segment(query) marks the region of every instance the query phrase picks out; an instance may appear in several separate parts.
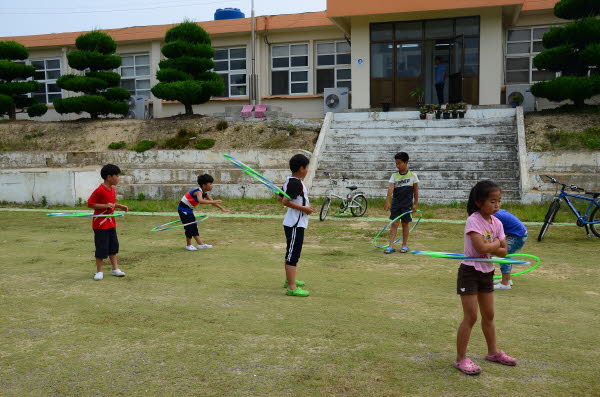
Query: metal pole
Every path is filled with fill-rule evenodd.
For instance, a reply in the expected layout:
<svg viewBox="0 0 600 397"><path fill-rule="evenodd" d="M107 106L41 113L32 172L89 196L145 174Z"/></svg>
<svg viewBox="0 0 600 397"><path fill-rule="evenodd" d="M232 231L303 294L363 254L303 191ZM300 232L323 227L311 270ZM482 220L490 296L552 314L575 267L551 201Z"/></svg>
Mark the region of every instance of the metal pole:
<svg viewBox="0 0 600 397"><path fill-rule="evenodd" d="M256 105L257 91L256 77L255 70L255 21L254 4L254 0L251 0L251 63L250 86L250 93L249 97L251 105Z"/></svg>

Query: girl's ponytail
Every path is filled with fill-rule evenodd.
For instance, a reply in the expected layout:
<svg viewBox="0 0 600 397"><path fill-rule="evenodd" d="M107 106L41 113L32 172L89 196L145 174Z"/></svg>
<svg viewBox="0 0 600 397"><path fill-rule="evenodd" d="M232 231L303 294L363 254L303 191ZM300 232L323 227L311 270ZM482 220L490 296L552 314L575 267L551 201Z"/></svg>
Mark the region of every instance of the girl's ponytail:
<svg viewBox="0 0 600 397"><path fill-rule="evenodd" d="M490 180L481 180L471 189L467 205L467 211L469 215L471 215L479 210L479 207L477 206L477 202L482 202L488 197L490 193L497 190L501 190L500 186L494 182Z"/></svg>

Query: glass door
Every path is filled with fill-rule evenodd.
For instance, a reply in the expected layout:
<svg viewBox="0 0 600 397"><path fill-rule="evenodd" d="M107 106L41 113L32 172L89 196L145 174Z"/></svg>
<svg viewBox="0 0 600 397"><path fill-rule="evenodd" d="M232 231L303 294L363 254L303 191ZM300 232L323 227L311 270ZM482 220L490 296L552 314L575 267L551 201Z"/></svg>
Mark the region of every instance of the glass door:
<svg viewBox="0 0 600 397"><path fill-rule="evenodd" d="M459 35L453 39L451 47L451 60L449 78L449 103L455 103L463 101L464 64L464 35Z"/></svg>
<svg viewBox="0 0 600 397"><path fill-rule="evenodd" d="M423 75L422 71L423 65L423 47L422 42L412 42L410 43L399 43L395 45L395 59L396 63L394 81L394 105L398 107L415 107L417 103L417 99L408 94L415 89L423 86Z"/></svg>

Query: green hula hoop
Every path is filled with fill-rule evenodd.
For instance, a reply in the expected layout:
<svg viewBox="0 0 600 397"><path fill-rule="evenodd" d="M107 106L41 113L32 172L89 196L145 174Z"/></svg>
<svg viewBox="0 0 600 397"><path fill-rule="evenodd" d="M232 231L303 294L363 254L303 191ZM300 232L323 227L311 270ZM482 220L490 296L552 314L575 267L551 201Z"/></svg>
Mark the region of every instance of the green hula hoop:
<svg viewBox="0 0 600 397"><path fill-rule="evenodd" d="M426 256L436 258L459 260L492 263L506 264L519 265L529 265L532 263L525 261L515 260L502 258L498 257L486 258L472 257L468 257L462 254L430 251L424 251L414 250L409 252L412 254Z"/></svg>
<svg viewBox="0 0 600 397"><path fill-rule="evenodd" d="M403 217L404 216L413 212L414 211L410 210L403 213L391 221L382 229L376 234L372 241L373 245L377 248L386 248L390 245L389 244L382 246L378 246L377 244L377 240L380 235L392 224ZM422 218L422 211L417 209L416 211L419 215L419 217L415 224L411 227L410 232L411 232L417 227L420 222ZM394 244L401 240L402 236L396 240L395 239Z"/></svg>
<svg viewBox="0 0 600 397"><path fill-rule="evenodd" d="M82 213L48 213L45 215L52 217L101 217L105 218L110 217L120 217L124 215L122 213L104 214Z"/></svg>
<svg viewBox="0 0 600 397"><path fill-rule="evenodd" d="M291 200L289 196L274 183L256 171L239 160L228 154L222 155L234 165L256 180L275 192L284 196Z"/></svg>
<svg viewBox="0 0 600 397"><path fill-rule="evenodd" d="M510 254L505 257L526 257L531 258L536 260L536 264L529 268L523 271L512 274L511 273L511 277L514 276L525 274L535 269L540 265L541 261L539 257L533 255L525 254ZM494 276L494 279L500 279L503 277L501 276Z"/></svg>
<svg viewBox="0 0 600 397"><path fill-rule="evenodd" d="M174 226L168 226L170 225L181 222L181 220L178 220L159 225L155 227L150 230L152 232L159 231L163 231L186 226L204 221L208 218L208 215L204 214L198 216L200 218L195 221L184 224L182 224Z"/></svg>

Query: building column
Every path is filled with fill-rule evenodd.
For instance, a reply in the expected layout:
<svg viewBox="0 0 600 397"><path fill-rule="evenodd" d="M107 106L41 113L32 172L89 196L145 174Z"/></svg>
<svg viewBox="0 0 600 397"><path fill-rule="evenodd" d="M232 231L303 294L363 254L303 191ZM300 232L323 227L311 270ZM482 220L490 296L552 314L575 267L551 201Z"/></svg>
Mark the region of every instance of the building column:
<svg viewBox="0 0 600 397"><path fill-rule="evenodd" d="M370 108L370 47L369 24L367 19L361 19L352 17L351 22L351 58L352 88L351 105L353 109Z"/></svg>
<svg viewBox="0 0 600 397"><path fill-rule="evenodd" d="M156 77L156 73L159 69L159 63L161 59L161 41L154 41L151 43L150 64L150 82L151 88L159 82ZM150 98L153 102L153 117L156 118L162 117L163 109L162 100L158 98L151 94Z"/></svg>
<svg viewBox="0 0 600 397"><path fill-rule="evenodd" d="M501 96L501 89L503 82L503 45L502 8L498 8L482 9L480 17L480 58L479 91L479 105L495 105L500 104Z"/></svg>

